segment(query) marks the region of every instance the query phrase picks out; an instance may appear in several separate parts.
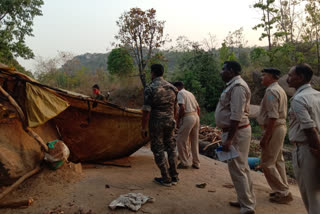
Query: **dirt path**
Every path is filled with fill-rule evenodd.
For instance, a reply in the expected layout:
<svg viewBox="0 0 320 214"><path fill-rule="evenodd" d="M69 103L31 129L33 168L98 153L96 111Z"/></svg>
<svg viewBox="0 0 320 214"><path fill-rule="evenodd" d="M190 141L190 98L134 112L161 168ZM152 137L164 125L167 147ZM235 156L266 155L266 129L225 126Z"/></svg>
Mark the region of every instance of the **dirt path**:
<svg viewBox="0 0 320 214"><path fill-rule="evenodd" d="M107 205L121 194L132 192L138 193L139 192L155 198L155 202L146 204L136 213L191 213L203 214L210 213L229 214L238 213L240 209L229 207L228 202L236 198L235 189L224 187L226 185L232 184L226 164L201 156L201 170L189 169L179 171L181 180L177 186L169 187L163 187L152 182L153 177L159 176L159 171L154 163L152 155L148 148L142 148L128 159L131 164L132 168L126 168L111 166L101 166L89 167L83 166L83 172L81 176L67 172L63 173L57 171L56 173L46 171L25 182L20 188L10 195L7 199L17 199L23 197L32 197L36 200L33 205L26 209L1 209L0 213L5 214L38 214L51 213L78 214L133 213L126 209L122 209L111 211ZM294 196L294 201L289 205L283 205L273 204L268 201L268 194L270 190L262 173L252 172L255 193L257 197L257 204L256 213L261 214L279 213L284 214L306 214L297 186L291 186L291 190ZM207 182L207 186L203 189L198 188L194 185ZM106 188L107 184L111 188Z"/></svg>

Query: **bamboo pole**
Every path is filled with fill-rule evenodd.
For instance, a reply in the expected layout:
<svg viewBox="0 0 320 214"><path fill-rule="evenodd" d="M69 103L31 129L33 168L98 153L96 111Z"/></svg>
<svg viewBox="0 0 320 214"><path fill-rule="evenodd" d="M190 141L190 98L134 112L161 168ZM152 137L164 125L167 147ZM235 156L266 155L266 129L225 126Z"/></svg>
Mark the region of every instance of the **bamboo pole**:
<svg viewBox="0 0 320 214"><path fill-rule="evenodd" d="M30 206L33 202L34 200L31 198L26 200L27 199L12 201L4 202L0 202L0 208L17 208L26 207Z"/></svg>
<svg viewBox="0 0 320 214"><path fill-rule="evenodd" d="M27 173L21 177L13 184L9 187L4 190L0 195L0 200L13 190L25 180L35 174L39 171L40 171L41 167L39 166L37 167L31 171Z"/></svg>
<svg viewBox="0 0 320 214"><path fill-rule="evenodd" d="M30 128L25 125L25 116L21 108L18 104L2 87L1 85L0 88L1 93L5 95L8 99L10 103L14 106L18 113L22 123L23 127L24 130L39 143L42 148L47 152L48 152L48 148L46 144L41 137Z"/></svg>

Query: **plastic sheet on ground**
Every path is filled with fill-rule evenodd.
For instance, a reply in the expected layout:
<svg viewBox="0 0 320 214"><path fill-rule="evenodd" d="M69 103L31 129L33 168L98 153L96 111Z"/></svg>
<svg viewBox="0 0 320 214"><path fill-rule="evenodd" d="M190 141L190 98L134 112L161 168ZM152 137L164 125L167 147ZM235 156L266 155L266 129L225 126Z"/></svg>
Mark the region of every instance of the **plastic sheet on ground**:
<svg viewBox="0 0 320 214"><path fill-rule="evenodd" d="M127 193L129 194L124 194L119 196L116 200L114 200L109 204L109 208L113 210L117 208L117 207L128 208L133 211L138 211L141 207L144 204L148 202L154 202L155 199L151 197L143 195L144 194L138 193Z"/></svg>

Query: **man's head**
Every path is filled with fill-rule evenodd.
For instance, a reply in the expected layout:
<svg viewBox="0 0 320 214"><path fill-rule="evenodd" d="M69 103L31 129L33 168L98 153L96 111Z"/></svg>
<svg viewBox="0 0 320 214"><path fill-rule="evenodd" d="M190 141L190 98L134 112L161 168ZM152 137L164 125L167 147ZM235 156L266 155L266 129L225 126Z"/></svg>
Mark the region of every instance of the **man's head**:
<svg viewBox="0 0 320 214"><path fill-rule="evenodd" d="M164 67L160 64L152 64L151 67L151 76L152 80L157 77L159 77L163 76L164 71Z"/></svg>
<svg viewBox="0 0 320 214"><path fill-rule="evenodd" d="M173 84L179 91L183 89L184 87L184 83L181 81L176 81L178 82L174 82Z"/></svg>
<svg viewBox="0 0 320 214"><path fill-rule="evenodd" d="M305 63L301 63L291 68L288 74L287 82L289 85L289 87L293 87L293 88L297 89L301 86L305 84L310 83L311 80L313 75L313 71L310 65L309 65Z"/></svg>
<svg viewBox="0 0 320 214"><path fill-rule="evenodd" d="M99 84L96 84L92 86L93 94L99 94L100 93L100 89L98 85Z"/></svg>
<svg viewBox="0 0 320 214"><path fill-rule="evenodd" d="M225 82L229 82L233 77L240 75L242 69L240 64L238 62L234 61L225 61L223 65L222 70L220 73L223 81Z"/></svg>
<svg viewBox="0 0 320 214"><path fill-rule="evenodd" d="M280 78L280 74L281 74L280 70L279 70L275 68L263 68L265 69L261 70L262 74L261 78L261 82L264 86L268 86L275 82Z"/></svg>

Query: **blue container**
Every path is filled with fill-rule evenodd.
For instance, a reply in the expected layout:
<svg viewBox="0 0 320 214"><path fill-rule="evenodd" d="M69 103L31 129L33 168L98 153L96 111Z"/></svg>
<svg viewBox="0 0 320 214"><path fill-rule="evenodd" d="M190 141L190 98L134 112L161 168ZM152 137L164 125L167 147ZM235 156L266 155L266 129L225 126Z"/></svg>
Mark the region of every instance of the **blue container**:
<svg viewBox="0 0 320 214"><path fill-rule="evenodd" d="M248 157L248 162L250 169L255 169L256 166L260 164L260 158L254 157Z"/></svg>

